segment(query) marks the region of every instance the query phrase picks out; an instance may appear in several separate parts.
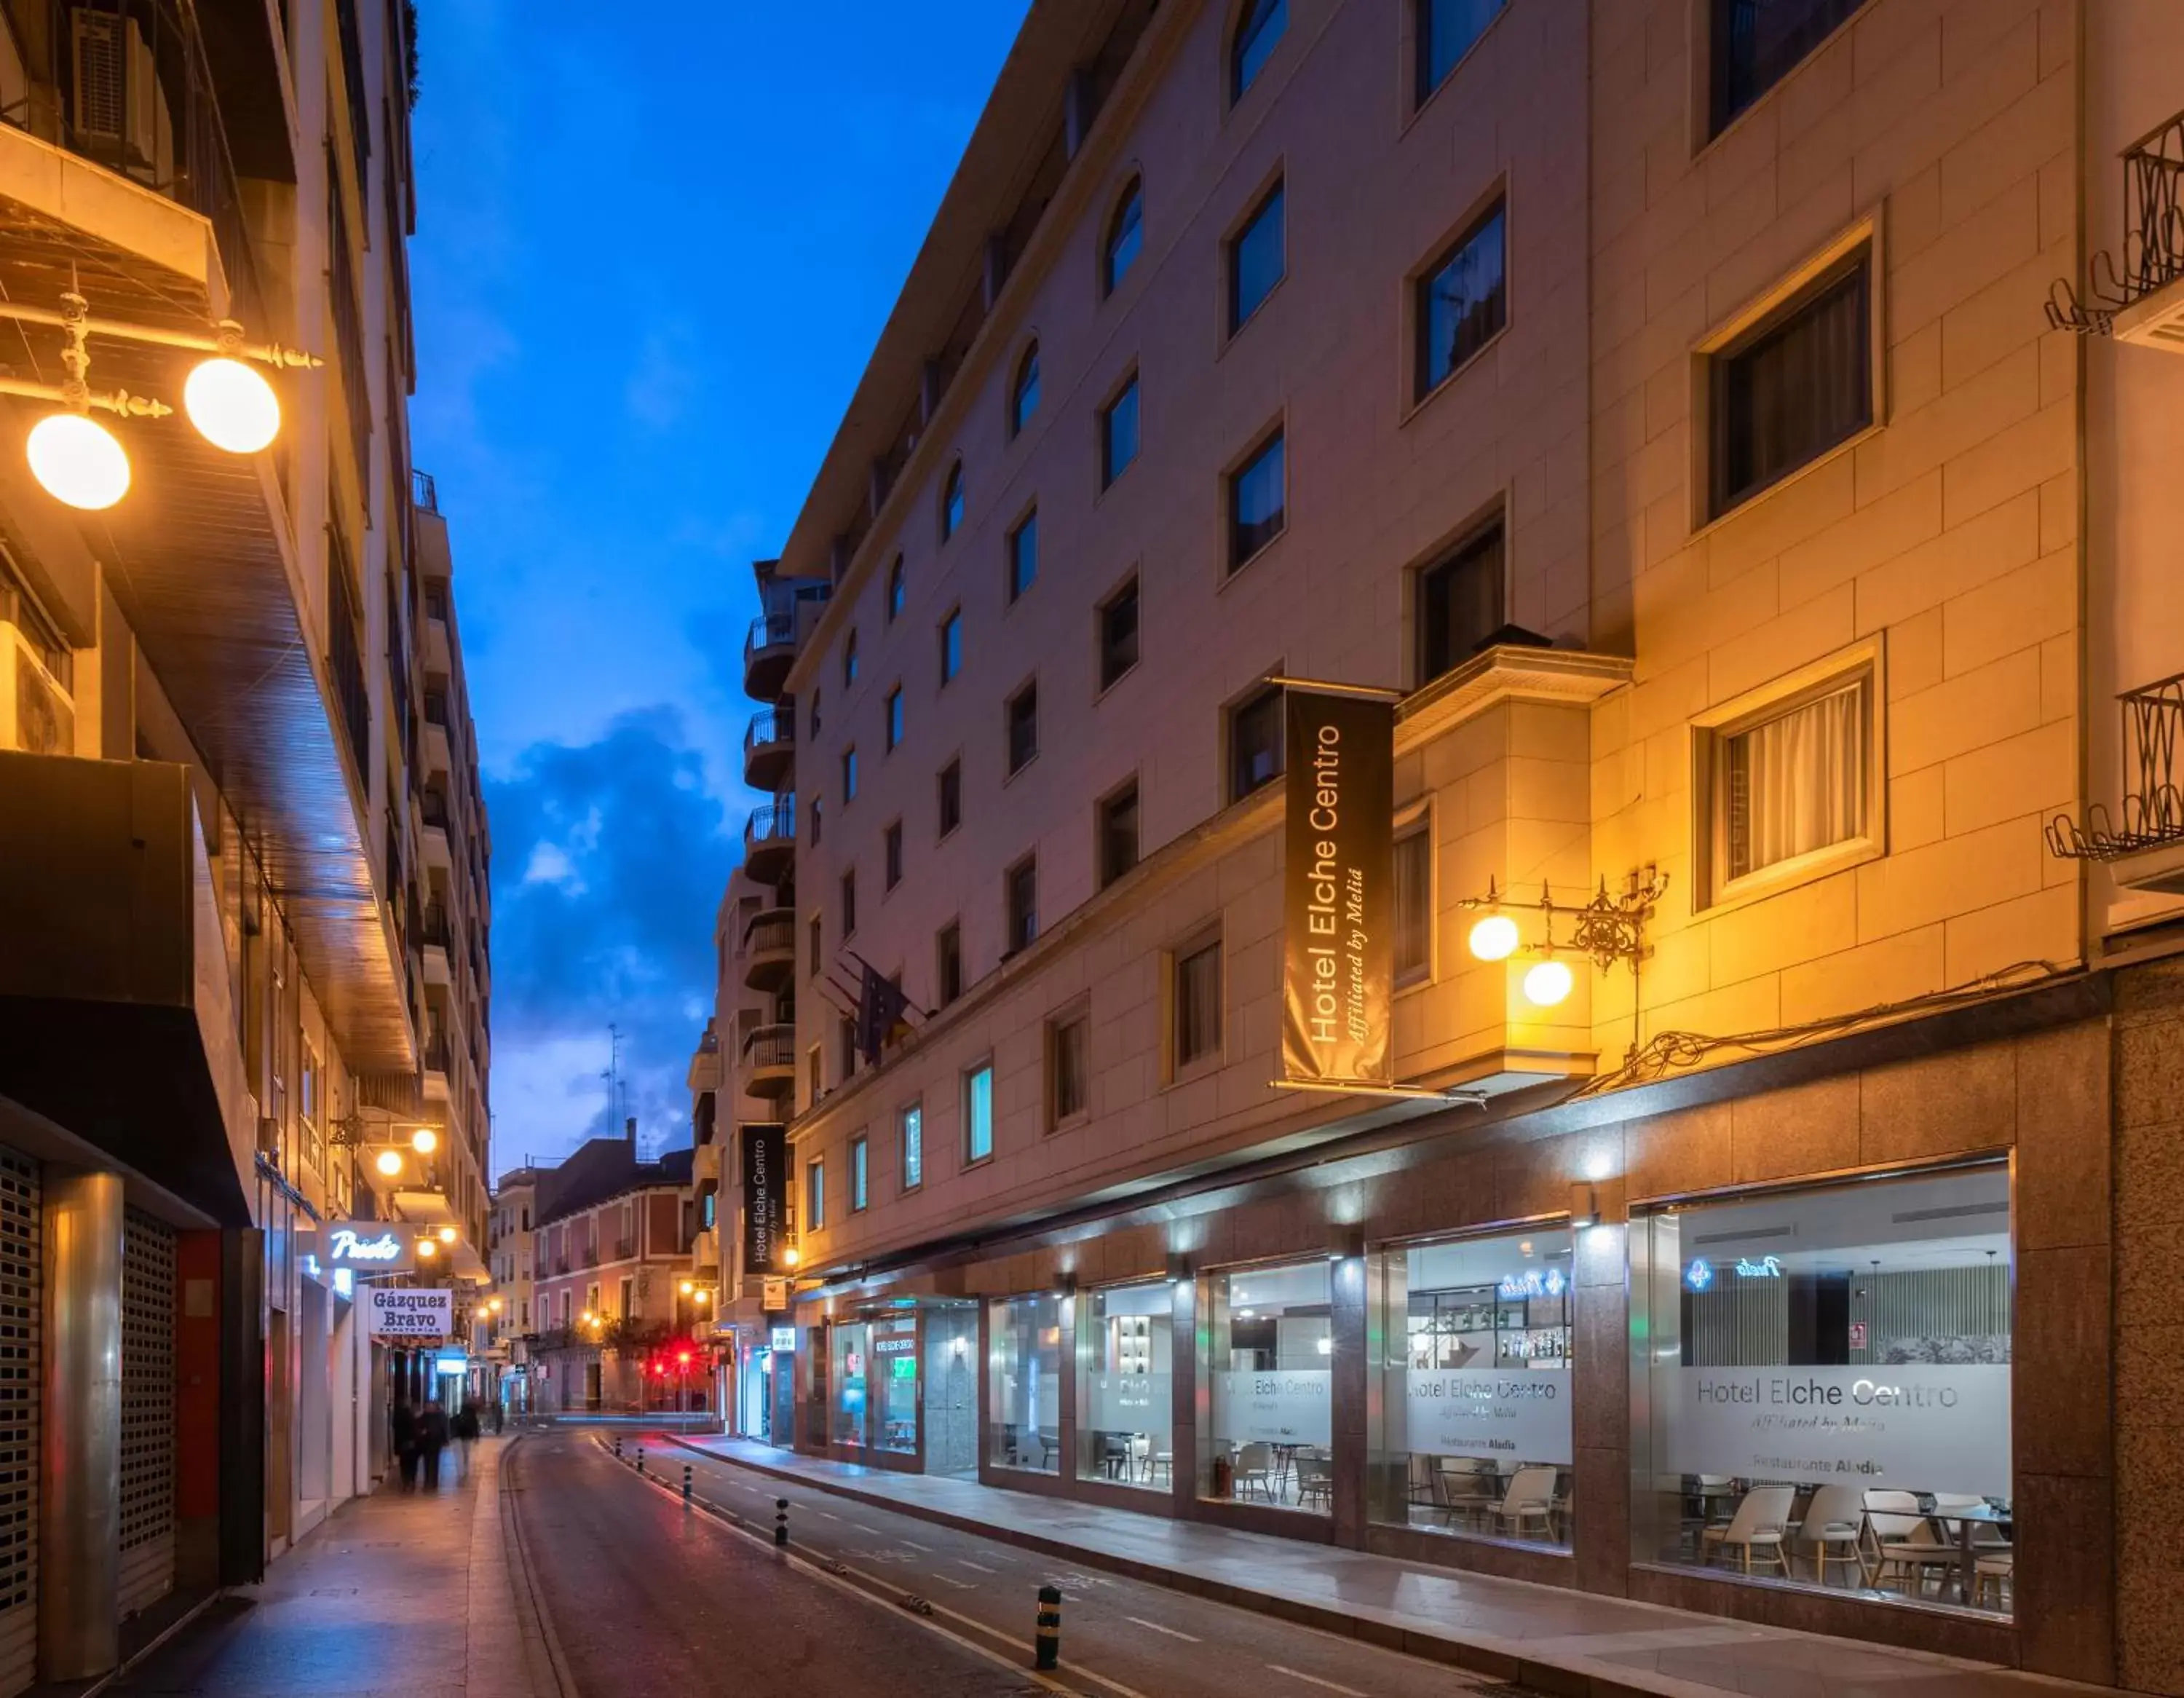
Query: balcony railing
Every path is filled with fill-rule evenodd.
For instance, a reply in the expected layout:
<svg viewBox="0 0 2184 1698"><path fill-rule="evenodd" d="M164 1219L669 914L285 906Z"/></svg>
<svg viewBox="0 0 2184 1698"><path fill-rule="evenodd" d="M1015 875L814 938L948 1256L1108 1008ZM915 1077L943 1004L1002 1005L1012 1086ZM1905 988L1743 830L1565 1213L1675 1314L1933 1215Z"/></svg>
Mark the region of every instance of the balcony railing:
<svg viewBox="0 0 2184 1698"><path fill-rule="evenodd" d="M2120 254L2103 249L2092 255L2082 297L2070 278L2058 279L2052 287L2046 314L2053 327L2103 336L2113 332L2118 313L2184 276L2184 113L2179 113L2126 151L2123 156L2125 230Z"/></svg>
<svg viewBox="0 0 2184 1698"><path fill-rule="evenodd" d="M436 483L432 475L413 468L411 475L411 499L413 506L418 510L437 515L440 511L437 505Z"/></svg>
<svg viewBox="0 0 2184 1698"><path fill-rule="evenodd" d="M795 803L794 795L777 797L772 802L760 805L750 812L744 829L744 840L747 849L752 843L779 839L794 839L795 825Z"/></svg>
<svg viewBox="0 0 2184 1698"><path fill-rule="evenodd" d="M444 691L426 690L424 700L424 716L426 722L445 730L449 724L448 696Z"/></svg>
<svg viewBox="0 0 2184 1698"><path fill-rule="evenodd" d="M794 735L794 717L793 712L768 708L754 714L748 723L743 744L746 755L759 747L783 743L793 743Z"/></svg>
<svg viewBox="0 0 2184 1698"><path fill-rule="evenodd" d="M449 805L445 793L435 789L427 789L421 794L421 808L423 822L426 826L444 829L449 825Z"/></svg>
<svg viewBox="0 0 2184 1698"><path fill-rule="evenodd" d="M617 1241L616 1247L616 1260L623 1260L634 1259L637 1254L637 1245L634 1238L626 1238Z"/></svg>
<svg viewBox="0 0 2184 1698"><path fill-rule="evenodd" d="M424 1067L426 1071L444 1074L449 1071L450 1047L444 1034L434 1036L427 1041L424 1051Z"/></svg>
<svg viewBox="0 0 2184 1698"><path fill-rule="evenodd" d="M752 621L746 637L745 655L747 659L764 649L793 644L795 639L796 623L793 613L777 612L760 615Z"/></svg>
<svg viewBox="0 0 2184 1698"><path fill-rule="evenodd" d="M420 936L423 943L445 950L450 948L451 933L448 913L443 903L434 902L426 905L423 912Z"/></svg>
<svg viewBox="0 0 2184 1698"><path fill-rule="evenodd" d="M2177 757L2184 740L2184 673L2125 692L2119 699L2125 784L2119 807L2112 813L2103 803L2090 804L2083 828L2067 815L2058 815L2045 829L2049 852L2059 857L2110 861L2150 849L2184 843L2184 791L2180 791Z"/></svg>
<svg viewBox="0 0 2184 1698"><path fill-rule="evenodd" d="M794 950L795 946L795 924L794 912L762 910L747 924L742 941L745 954Z"/></svg>
<svg viewBox="0 0 2184 1698"><path fill-rule="evenodd" d="M755 1027L744 1039L742 1051L745 1064L755 1068L793 1068L794 1064L794 1028L787 1025Z"/></svg>

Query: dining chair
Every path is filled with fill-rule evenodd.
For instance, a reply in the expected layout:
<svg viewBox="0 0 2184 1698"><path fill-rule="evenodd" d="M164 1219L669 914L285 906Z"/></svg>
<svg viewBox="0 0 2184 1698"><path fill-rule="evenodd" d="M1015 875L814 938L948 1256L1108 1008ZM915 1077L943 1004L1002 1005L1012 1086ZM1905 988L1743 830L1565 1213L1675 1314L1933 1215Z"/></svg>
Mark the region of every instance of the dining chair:
<svg viewBox="0 0 2184 1698"><path fill-rule="evenodd" d="M1786 1579L1792 1577L1782 1542L1797 1492L1791 1487L1762 1487L1745 1493L1726 1525L1705 1528L1702 1536L1702 1551L1710 1567L1718 1555L1734 1550L1741 1554L1742 1572L1752 1573L1756 1553L1761 1560L1772 1561Z"/></svg>
<svg viewBox="0 0 2184 1698"><path fill-rule="evenodd" d="M1885 1581L1892 1571L1909 1577L1913 1595L1923 1595L1929 1576L1937 1572L1944 1576L1959 1562L1958 1550L1941 1538L1914 1492L1874 1489L1864 1494L1865 1510L1875 1544L1868 1578L1875 1584Z"/></svg>
<svg viewBox="0 0 2184 1698"><path fill-rule="evenodd" d="M1234 1495L1240 1499L1245 1496L1249 1487L1256 1483L1261 1494L1269 1502L1274 1501L1275 1461L1273 1448L1264 1442L1251 1442L1240 1446L1234 1473Z"/></svg>
<svg viewBox="0 0 2184 1698"><path fill-rule="evenodd" d="M1551 1520L1555 1470L1549 1466L1522 1466L1511 1476L1502 1498L1492 1506L1492 1515L1498 1531L1513 1530L1518 1537L1524 1537L1526 1528L1535 1525L1552 1538Z"/></svg>
<svg viewBox="0 0 2184 1698"><path fill-rule="evenodd" d="M1332 1458L1324 1455L1301 1452L1295 1461L1300 1506L1307 1508L1318 1506L1331 1510L1333 1495Z"/></svg>
<svg viewBox="0 0 2184 1698"><path fill-rule="evenodd" d="M1815 1578L1823 1586L1828 1583L1829 1564L1847 1564L1863 1578L1867 1571L1864 1494L1859 1487L1829 1485L1817 1489L1805 1509L1797 1539L1813 1555Z"/></svg>

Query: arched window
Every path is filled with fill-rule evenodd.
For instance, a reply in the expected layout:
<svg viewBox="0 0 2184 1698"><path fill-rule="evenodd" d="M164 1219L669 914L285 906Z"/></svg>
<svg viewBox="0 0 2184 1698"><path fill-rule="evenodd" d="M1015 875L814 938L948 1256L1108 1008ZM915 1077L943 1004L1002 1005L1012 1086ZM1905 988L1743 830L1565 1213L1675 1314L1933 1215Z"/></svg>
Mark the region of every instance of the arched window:
<svg viewBox="0 0 2184 1698"><path fill-rule="evenodd" d="M1112 295L1135 262L1142 247L1142 180L1134 178L1127 187L1110 221L1103 249L1103 292Z"/></svg>
<svg viewBox="0 0 2184 1698"><path fill-rule="evenodd" d="M1039 395L1039 344L1034 340L1027 347L1017 366L1011 393L1009 417L1011 436L1019 433L1036 411Z"/></svg>
<svg viewBox="0 0 2184 1698"><path fill-rule="evenodd" d="M1257 77L1286 29L1286 0L1245 0L1229 53L1229 98L1232 103L1240 98Z"/></svg>
<svg viewBox="0 0 2184 1698"><path fill-rule="evenodd" d="M886 595L886 613L890 623L903 612L906 601L906 579L904 557L898 553L889 567Z"/></svg>
<svg viewBox="0 0 2184 1698"><path fill-rule="evenodd" d="M944 542L953 537L962 522L965 511L965 479L961 463L958 461L950 467L944 487L940 517L940 536Z"/></svg>

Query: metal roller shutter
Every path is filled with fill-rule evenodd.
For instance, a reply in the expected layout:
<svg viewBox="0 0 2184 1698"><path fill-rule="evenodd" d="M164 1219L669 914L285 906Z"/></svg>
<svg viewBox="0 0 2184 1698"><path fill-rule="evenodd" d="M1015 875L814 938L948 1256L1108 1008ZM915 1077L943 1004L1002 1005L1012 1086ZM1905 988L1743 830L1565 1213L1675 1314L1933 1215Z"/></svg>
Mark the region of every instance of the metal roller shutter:
<svg viewBox="0 0 2184 1698"><path fill-rule="evenodd" d="M126 1215L124 1238L120 1551L120 1611L124 1619L166 1595L173 1589L175 1567L176 1237L166 1226L132 1209Z"/></svg>
<svg viewBox="0 0 2184 1698"><path fill-rule="evenodd" d="M0 1698L12 1698L32 1684L36 1675L38 1521L43 1265L38 1164L0 1147Z"/></svg>

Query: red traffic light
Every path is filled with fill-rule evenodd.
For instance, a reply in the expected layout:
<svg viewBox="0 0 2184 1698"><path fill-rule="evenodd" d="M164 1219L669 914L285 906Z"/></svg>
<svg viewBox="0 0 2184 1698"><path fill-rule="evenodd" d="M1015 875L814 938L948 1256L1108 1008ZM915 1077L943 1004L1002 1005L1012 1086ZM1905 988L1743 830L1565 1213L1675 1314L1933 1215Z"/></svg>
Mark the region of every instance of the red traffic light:
<svg viewBox="0 0 2184 1698"><path fill-rule="evenodd" d="M680 1366L688 1366L690 1363L692 1359L690 1351L683 1350L678 1354L677 1361Z"/></svg>
<svg viewBox="0 0 2184 1698"><path fill-rule="evenodd" d="M666 1364L662 1361L655 1360L654 1370L656 1375L664 1377L666 1371Z"/></svg>

